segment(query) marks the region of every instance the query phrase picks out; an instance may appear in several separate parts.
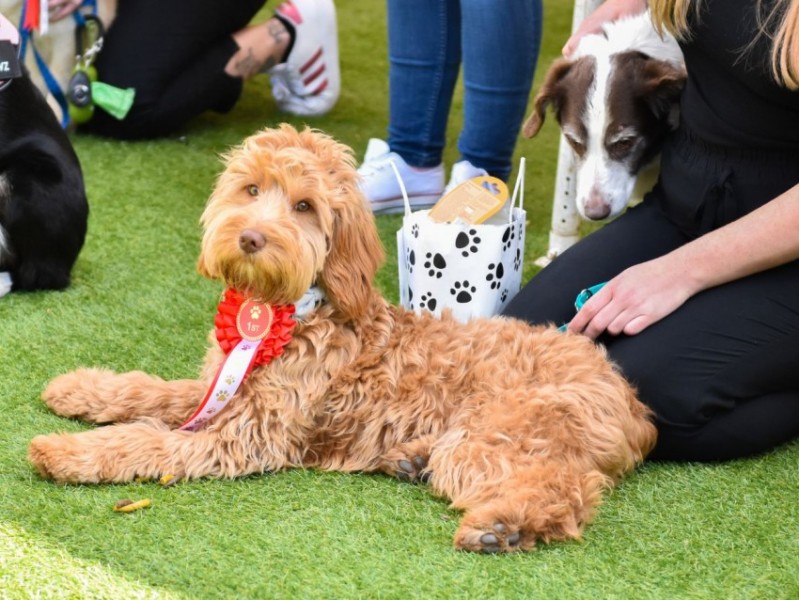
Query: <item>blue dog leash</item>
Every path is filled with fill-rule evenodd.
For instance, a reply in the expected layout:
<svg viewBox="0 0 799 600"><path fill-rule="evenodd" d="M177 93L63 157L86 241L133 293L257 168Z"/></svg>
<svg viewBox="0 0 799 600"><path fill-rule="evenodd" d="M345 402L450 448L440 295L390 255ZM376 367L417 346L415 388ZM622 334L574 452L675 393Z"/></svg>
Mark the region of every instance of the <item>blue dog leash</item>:
<svg viewBox="0 0 799 600"><path fill-rule="evenodd" d="M34 58L43 80L49 91L59 106L62 114L61 123L62 128L67 128L70 123L69 108L66 95L36 47L34 40L34 32L24 26L26 14L27 2L23 2L19 29L20 38L19 55L19 62L24 62L29 44L34 54ZM80 10L85 7L89 8L92 16L96 17L97 9L96 0L84 0L80 7L72 13L78 28L85 27L86 20Z"/></svg>
<svg viewBox="0 0 799 600"><path fill-rule="evenodd" d="M603 282L582 290L577 296L575 300L575 307L576 311L579 311L587 301L601 289L605 286L607 282ZM567 322L558 328L559 331L566 331L568 324Z"/></svg>

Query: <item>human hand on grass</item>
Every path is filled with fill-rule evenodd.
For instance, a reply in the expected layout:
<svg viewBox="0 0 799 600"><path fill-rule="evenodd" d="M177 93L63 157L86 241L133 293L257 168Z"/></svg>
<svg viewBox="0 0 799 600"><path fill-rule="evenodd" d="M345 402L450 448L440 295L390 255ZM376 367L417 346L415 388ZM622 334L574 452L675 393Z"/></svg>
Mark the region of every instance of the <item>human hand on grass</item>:
<svg viewBox="0 0 799 600"><path fill-rule="evenodd" d="M568 325L568 331L595 339L604 332L614 335L635 335L679 308L694 292L691 279L685 276L685 270L673 265L673 260L669 255L630 267L611 280L587 301Z"/></svg>
<svg viewBox="0 0 799 600"><path fill-rule="evenodd" d="M647 6L646 0L607 0L582 22L563 47L562 53L565 58L569 58L576 48L580 39L586 35L599 32L604 24L625 16L636 15L646 10Z"/></svg>

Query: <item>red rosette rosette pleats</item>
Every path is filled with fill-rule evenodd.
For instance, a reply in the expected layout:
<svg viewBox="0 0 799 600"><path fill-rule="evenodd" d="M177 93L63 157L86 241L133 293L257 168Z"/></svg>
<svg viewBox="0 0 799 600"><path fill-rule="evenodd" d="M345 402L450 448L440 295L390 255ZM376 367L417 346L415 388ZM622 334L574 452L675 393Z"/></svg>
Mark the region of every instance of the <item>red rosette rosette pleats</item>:
<svg viewBox="0 0 799 600"><path fill-rule="evenodd" d="M292 317L296 308L292 305L271 306L274 318L268 334L259 343L259 347L252 366L259 366L267 364L276 357L283 354L285 347L291 340L296 321ZM222 351L228 354L243 339L237 328L237 316L242 305L248 298L236 290L226 289L218 306L215 321L215 335Z"/></svg>

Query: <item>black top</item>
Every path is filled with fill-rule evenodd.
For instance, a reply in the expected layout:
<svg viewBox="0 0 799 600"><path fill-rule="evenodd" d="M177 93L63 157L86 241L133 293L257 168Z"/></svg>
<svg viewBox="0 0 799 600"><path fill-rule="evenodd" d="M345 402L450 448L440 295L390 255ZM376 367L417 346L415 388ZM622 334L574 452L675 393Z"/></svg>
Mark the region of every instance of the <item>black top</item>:
<svg viewBox="0 0 799 600"><path fill-rule="evenodd" d="M747 49L757 30L756 0L703 0L700 21L691 20L693 35L689 41L681 44L685 56L688 78L681 102L682 117L687 127L709 142L725 146L761 147L799 152L799 91L791 91L777 83L772 76L770 62L770 38L761 35L755 45ZM773 0L763 0L764 11L773 6Z"/></svg>

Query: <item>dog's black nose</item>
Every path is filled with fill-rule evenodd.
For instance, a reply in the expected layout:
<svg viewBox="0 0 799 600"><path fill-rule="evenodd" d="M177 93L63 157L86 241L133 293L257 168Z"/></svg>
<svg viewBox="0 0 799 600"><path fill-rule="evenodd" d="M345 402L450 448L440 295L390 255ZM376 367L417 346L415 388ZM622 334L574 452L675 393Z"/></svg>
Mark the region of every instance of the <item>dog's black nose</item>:
<svg viewBox="0 0 799 600"><path fill-rule="evenodd" d="M239 245L242 251L248 254L254 254L261 250L266 245L266 239L263 234L251 229L246 229L240 234Z"/></svg>

